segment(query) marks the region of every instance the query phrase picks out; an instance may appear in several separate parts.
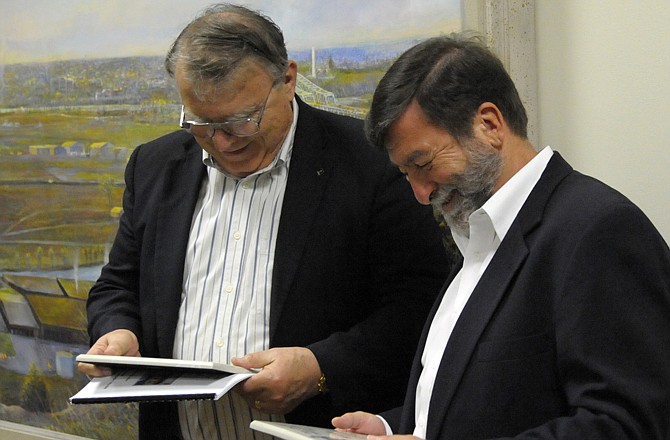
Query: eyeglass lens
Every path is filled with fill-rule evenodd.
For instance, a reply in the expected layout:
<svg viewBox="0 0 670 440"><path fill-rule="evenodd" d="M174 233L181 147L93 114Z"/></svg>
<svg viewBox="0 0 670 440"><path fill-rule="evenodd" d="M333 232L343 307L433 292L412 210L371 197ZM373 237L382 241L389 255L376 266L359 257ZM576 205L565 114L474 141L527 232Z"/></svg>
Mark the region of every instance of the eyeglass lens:
<svg viewBox="0 0 670 440"><path fill-rule="evenodd" d="M216 123L201 123L194 121L190 121L186 120L183 105L180 120L180 126L195 136L207 138L212 138L217 130L221 130L233 136L245 137L257 134L260 130L260 126L267 102L274 87L273 84L260 109L256 118L249 117L241 120Z"/></svg>

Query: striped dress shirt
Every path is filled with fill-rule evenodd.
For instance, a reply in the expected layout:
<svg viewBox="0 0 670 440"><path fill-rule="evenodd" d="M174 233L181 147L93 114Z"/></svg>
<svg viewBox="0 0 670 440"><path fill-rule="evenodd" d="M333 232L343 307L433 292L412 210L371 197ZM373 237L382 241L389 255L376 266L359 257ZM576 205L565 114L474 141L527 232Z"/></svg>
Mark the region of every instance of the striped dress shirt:
<svg viewBox="0 0 670 440"><path fill-rule="evenodd" d="M174 343L174 358L230 363L231 358L269 349L269 329L270 301L274 254L281 210L287 179L298 108L294 100L293 123L275 159L268 167L244 178L230 176L217 167L213 159L203 152L203 160L208 168L193 216L185 263L182 298ZM185 439L266 439L271 437L250 430L249 423L255 419L283 421L281 416L263 414L250 407L245 400L231 391L218 400L186 401L179 402L179 414L182 433Z"/></svg>

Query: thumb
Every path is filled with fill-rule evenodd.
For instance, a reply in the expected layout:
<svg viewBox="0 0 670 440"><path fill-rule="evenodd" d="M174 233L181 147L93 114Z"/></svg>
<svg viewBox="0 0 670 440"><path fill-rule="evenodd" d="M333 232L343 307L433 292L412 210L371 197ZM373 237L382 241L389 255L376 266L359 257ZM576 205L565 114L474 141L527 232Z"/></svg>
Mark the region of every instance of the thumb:
<svg viewBox="0 0 670 440"><path fill-rule="evenodd" d="M355 429L360 427L360 421L359 421L356 413L346 413L341 416L333 418L331 422L335 428L347 430L351 429Z"/></svg>
<svg viewBox="0 0 670 440"><path fill-rule="evenodd" d="M139 346L136 335L129 330L119 329L111 332L101 338L102 345L104 346L103 354L107 355L130 356L140 356L139 351Z"/></svg>
<svg viewBox="0 0 670 440"><path fill-rule="evenodd" d="M261 369L273 361L267 351L262 351L248 354L240 358L234 357L231 359L232 364L238 366L249 369Z"/></svg>
<svg viewBox="0 0 670 440"><path fill-rule="evenodd" d="M360 411L349 413L347 413L339 417L333 418L331 422L336 429L351 432L376 435L385 435L386 429L383 422L376 415Z"/></svg>

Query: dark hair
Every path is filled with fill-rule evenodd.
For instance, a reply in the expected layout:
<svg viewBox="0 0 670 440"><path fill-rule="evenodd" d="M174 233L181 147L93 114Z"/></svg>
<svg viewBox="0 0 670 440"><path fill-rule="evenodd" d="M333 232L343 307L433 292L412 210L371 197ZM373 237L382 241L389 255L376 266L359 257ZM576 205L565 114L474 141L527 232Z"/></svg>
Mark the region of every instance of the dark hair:
<svg viewBox="0 0 670 440"><path fill-rule="evenodd" d="M183 68L186 79L193 83L202 82L217 83L222 81L244 61L251 58L263 65L274 80L279 80L285 73L288 66L288 58L283 35L279 27L270 19L260 13L238 5L226 4L217 4L208 8L189 24L184 29L173 43L165 59L165 68L172 77L177 67Z"/></svg>
<svg viewBox="0 0 670 440"><path fill-rule="evenodd" d="M433 37L416 45L405 52L396 60L378 84L366 121L366 135L373 144L383 148L388 129L414 99L432 123L443 128L458 141L472 137L472 120L479 106L485 102L491 102L499 108L512 131L523 138L527 138L527 115L513 82L499 59L488 50L477 37L461 35Z"/></svg>

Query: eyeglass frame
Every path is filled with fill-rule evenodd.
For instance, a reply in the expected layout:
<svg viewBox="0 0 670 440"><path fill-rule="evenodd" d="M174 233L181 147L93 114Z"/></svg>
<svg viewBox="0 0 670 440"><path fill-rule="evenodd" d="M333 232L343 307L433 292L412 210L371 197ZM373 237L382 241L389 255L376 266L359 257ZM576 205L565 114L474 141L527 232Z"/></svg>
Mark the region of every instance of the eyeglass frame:
<svg viewBox="0 0 670 440"><path fill-rule="evenodd" d="M207 127L206 136L201 136L207 139L212 139L218 130L224 131L227 135L238 137L250 137L260 132L260 126L268 100L276 84L274 81L262 105L258 110L258 116L255 118L250 117L242 118L238 120L218 122L205 122L186 120L185 115L185 106L181 105L181 111L179 124L180 128L184 129L195 136L191 131L191 126L202 127ZM252 122L256 124L256 130L252 133L238 134L240 133L234 133L225 128L231 124L247 124Z"/></svg>

